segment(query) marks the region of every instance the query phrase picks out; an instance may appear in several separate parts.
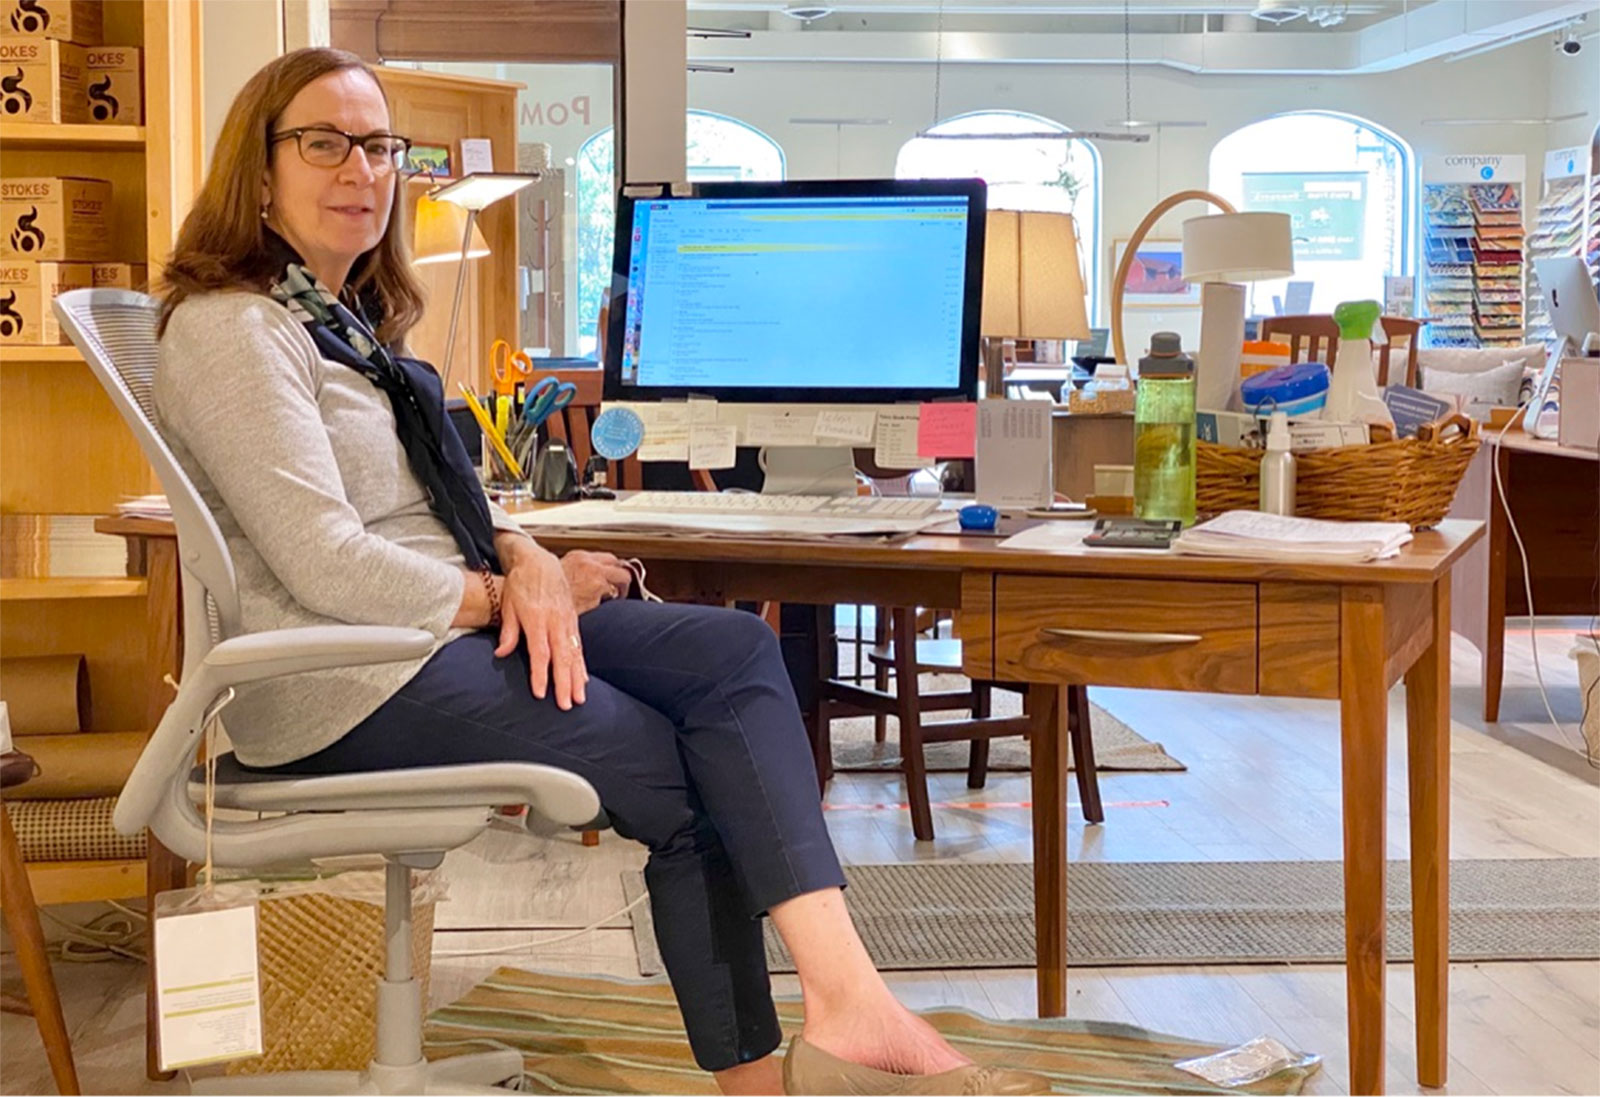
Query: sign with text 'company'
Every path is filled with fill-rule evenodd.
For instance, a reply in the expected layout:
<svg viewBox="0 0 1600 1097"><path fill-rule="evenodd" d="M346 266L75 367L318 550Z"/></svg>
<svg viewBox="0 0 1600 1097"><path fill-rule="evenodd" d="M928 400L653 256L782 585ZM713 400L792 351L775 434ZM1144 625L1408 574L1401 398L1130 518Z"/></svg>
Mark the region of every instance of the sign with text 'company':
<svg viewBox="0 0 1600 1097"><path fill-rule="evenodd" d="M1282 212L1291 216L1295 260L1319 261L1361 260L1363 254L1368 176L1366 172L1248 172L1243 174L1243 210Z"/></svg>
<svg viewBox="0 0 1600 1097"><path fill-rule="evenodd" d="M1423 183L1523 183L1525 176L1525 157L1520 154L1442 154L1426 156L1423 161Z"/></svg>

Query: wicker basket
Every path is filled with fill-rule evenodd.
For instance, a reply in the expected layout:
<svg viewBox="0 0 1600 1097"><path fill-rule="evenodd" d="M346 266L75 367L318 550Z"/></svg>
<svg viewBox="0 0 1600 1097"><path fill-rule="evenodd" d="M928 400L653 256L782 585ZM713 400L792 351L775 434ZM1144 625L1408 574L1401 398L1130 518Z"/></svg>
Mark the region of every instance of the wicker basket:
<svg viewBox="0 0 1600 1097"><path fill-rule="evenodd" d="M1420 427L1417 437L1296 454L1296 513L1303 517L1338 520L1404 521L1416 530L1437 525L1447 514L1460 480L1480 444L1477 423L1459 414ZM1198 442L1196 479L1197 509L1204 514L1259 507L1259 465L1265 451Z"/></svg>
<svg viewBox="0 0 1600 1097"><path fill-rule="evenodd" d="M383 872L345 872L334 878L339 885L329 890L289 890L279 894L264 894L259 905L258 951L261 976L264 1056L231 1062L226 1069L229 1075L292 1070L364 1070L374 1055L376 984L384 966ZM433 925L437 892L427 887L422 874L416 872L411 950L412 973L422 984L423 1001L427 1001ZM347 896L375 890L375 903Z"/></svg>

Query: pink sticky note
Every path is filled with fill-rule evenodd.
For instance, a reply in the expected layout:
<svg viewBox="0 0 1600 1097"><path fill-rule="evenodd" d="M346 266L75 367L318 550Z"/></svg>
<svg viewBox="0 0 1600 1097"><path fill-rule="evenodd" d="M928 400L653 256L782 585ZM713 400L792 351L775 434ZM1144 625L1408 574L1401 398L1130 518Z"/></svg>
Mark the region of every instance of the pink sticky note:
<svg viewBox="0 0 1600 1097"><path fill-rule="evenodd" d="M922 457L957 458L972 458L975 454L976 414L977 408L975 403L924 403L920 405L917 441L918 455Z"/></svg>

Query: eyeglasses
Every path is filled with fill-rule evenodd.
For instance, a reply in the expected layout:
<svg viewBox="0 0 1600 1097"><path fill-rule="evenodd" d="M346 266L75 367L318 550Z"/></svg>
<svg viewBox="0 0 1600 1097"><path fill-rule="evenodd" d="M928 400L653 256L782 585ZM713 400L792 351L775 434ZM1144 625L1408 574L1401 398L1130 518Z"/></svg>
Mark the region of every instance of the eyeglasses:
<svg viewBox="0 0 1600 1097"><path fill-rule="evenodd" d="M371 168L379 175L403 167L411 144L410 138L384 133L356 135L328 127L315 126L296 128L270 135L270 144L295 139L301 159L309 165L329 168L341 166L346 162L353 147L359 146L363 151Z"/></svg>

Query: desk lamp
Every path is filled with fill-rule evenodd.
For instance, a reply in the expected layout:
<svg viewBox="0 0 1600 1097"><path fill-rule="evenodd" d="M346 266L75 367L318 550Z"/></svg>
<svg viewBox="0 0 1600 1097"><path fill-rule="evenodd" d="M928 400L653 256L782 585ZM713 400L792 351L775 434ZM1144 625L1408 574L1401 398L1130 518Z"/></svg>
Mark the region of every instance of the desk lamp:
<svg viewBox="0 0 1600 1097"><path fill-rule="evenodd" d="M542 176L538 173L473 172L456 181L435 187L418 203L413 262L422 263L456 260L460 263L454 293L442 374L445 397L449 399L449 384L465 278L467 260L484 257L491 253L476 223L478 213L494 203L538 181ZM449 242L459 224L459 243L453 246Z"/></svg>
<svg viewBox="0 0 1600 1097"><path fill-rule="evenodd" d="M987 396L1003 396L1003 340L1020 338L1081 340L1090 337L1074 219L1070 214L1034 211L990 210L987 215L981 330L984 336L984 355Z"/></svg>
<svg viewBox="0 0 1600 1097"><path fill-rule="evenodd" d="M1199 352L1196 364L1196 399L1198 408L1219 409L1228 407L1239 381L1246 307L1245 283L1293 276L1294 271L1291 217L1281 212L1239 212L1197 217L1183 222L1182 273L1185 281L1201 283L1202 324Z"/></svg>

